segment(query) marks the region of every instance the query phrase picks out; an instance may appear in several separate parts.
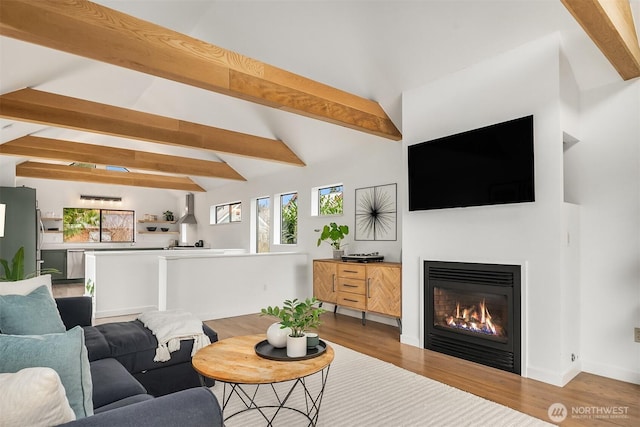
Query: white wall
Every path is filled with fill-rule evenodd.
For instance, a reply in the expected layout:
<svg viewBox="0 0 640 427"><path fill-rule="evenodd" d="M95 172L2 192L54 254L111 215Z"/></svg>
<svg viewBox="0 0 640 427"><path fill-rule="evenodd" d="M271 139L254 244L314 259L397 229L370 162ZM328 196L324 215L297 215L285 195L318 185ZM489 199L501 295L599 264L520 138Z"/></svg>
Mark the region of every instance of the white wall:
<svg viewBox="0 0 640 427"><path fill-rule="evenodd" d="M633 327L640 327L640 93L640 81L637 79L587 91L581 95L580 140L565 153L568 177L572 183L575 197L580 205L581 260L580 265L581 286L580 299L574 302L581 306L580 330L582 346L582 367L584 371L629 382L640 383L640 344L633 342Z"/></svg>
<svg viewBox="0 0 640 427"><path fill-rule="evenodd" d="M534 114L536 199L534 203L415 212L405 212L403 220L403 342L422 345L422 323L420 308L421 268L420 259L526 264L525 279L526 286L523 343L524 375L560 385L565 374L561 360L563 338L570 333L562 321L562 228L563 170L561 112L559 88L560 66L559 42L557 36L550 36L438 80L430 84L404 93L403 104L403 131L406 145L412 144L528 115Z"/></svg>
<svg viewBox="0 0 640 427"><path fill-rule="evenodd" d="M287 299L303 299L310 296L309 288L305 285L311 281L307 267L310 261L305 253L275 253L273 254L248 254L202 255L195 254L191 257L168 255L160 256L158 265L160 282L158 307L162 309L185 309L203 320L224 318L256 313L267 306L280 305Z"/></svg>
<svg viewBox="0 0 640 427"><path fill-rule="evenodd" d="M404 342L421 345L420 290L420 259L447 259L465 261L513 262L526 264L525 375L561 386L580 370L640 384L640 346L633 342L633 327L640 323L640 81L625 82L580 93L554 35L532 43L404 94L403 105L404 146L528 114L535 115L536 203L530 204L403 213L403 266ZM573 145L562 147L563 133L570 134ZM563 197L579 205L562 204Z"/></svg>
<svg viewBox="0 0 640 427"><path fill-rule="evenodd" d="M272 238L271 252L292 251L309 253L312 258L330 258L332 253L330 245L324 243L319 247L315 246L319 235L315 230L330 222L349 225L350 233L345 240L347 244L346 253L357 253L378 251L389 261L401 261L401 229L402 189L400 181L403 174L401 154L402 146L399 142L379 141L371 144L365 152L353 152L335 153L342 158L330 163L313 164L302 168L294 167L285 173L271 175L248 182L232 183L208 193L196 195L196 211L199 222L198 233L213 248L250 248L250 200L257 197L271 196L274 204L273 194L298 191L299 197L298 207L299 217L297 245L274 245ZM397 241L354 241L355 202L355 189L398 182L398 206ZM335 184L344 183L344 214L340 216L322 217L311 217L311 189L318 186ZM208 225L199 218L209 218L209 206L233 201L241 201L243 209L242 223L232 224Z"/></svg>
<svg viewBox="0 0 640 427"><path fill-rule="evenodd" d="M94 284L95 305L94 316L98 318L136 314L141 312L158 309L158 290L159 286L158 273L158 257L166 251L148 251L87 252L86 251L85 272L85 283L90 279Z"/></svg>
<svg viewBox="0 0 640 427"><path fill-rule="evenodd" d="M292 167L289 172L271 175L250 182L232 183L208 193L196 195L196 209L198 220L198 234L213 248L250 248L250 200L257 197L271 196L274 204L274 194L298 190L299 202L298 244L294 245L274 245L272 236L271 252L301 252L309 254L309 259L332 258L332 249L326 242L317 248L318 230L330 222L349 225L350 233L346 238L346 253L368 253L376 251L385 257L385 261L400 262L402 250L402 215L404 190L402 184L403 168L401 143L383 140L373 143L363 151L347 151L336 153L337 159L329 163L310 164L303 168ZM398 212L397 217L397 241L354 241L355 203L355 189L386 184L397 183ZM315 187L340 183L344 186L344 214L340 216L311 217L311 189ZM243 206L242 223L214 225L208 225L199 218L208 218L210 206L233 201L241 201ZM368 313L367 319L395 325L395 319ZM312 291L312 263L309 262L307 276L310 280L305 284L309 296ZM360 317L360 313L340 307L338 313Z"/></svg>
<svg viewBox="0 0 640 427"><path fill-rule="evenodd" d="M107 208L131 210L135 210L137 219L143 219L145 214L155 214L161 218L164 211L171 210L178 219L183 208L185 192L158 189L74 182L59 181L17 177L16 186L25 186L35 188L39 207L43 213L51 211L61 218L63 208L68 207ZM177 234L136 234L136 246L145 247L163 247L168 245L170 239L179 239ZM122 197L122 202L114 204L84 201L80 200L80 194ZM62 242L60 235L46 234L43 248L60 247ZM108 244L100 244L101 248ZM87 243L82 245L84 247L88 247ZM120 244L111 246L124 246Z"/></svg>

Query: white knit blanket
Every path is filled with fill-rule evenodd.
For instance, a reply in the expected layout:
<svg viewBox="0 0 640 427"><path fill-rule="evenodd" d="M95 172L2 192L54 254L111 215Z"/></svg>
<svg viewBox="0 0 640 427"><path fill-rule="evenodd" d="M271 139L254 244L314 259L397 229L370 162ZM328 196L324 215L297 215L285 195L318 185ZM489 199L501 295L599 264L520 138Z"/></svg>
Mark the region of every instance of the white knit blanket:
<svg viewBox="0 0 640 427"><path fill-rule="evenodd" d="M159 362L169 361L171 357L170 353L180 349L180 341L190 339L194 340L191 356L195 355L198 350L210 344L210 339L203 331L202 326L202 322L190 313L182 310L169 310L167 311L151 311L140 314L137 318L157 337L158 345L154 361Z"/></svg>

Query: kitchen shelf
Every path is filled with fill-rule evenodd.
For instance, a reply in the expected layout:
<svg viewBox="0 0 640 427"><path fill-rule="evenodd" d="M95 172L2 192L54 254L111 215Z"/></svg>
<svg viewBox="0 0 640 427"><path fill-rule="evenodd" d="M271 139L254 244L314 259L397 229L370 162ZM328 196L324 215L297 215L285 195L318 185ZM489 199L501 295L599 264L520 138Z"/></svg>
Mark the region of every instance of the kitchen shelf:
<svg viewBox="0 0 640 427"><path fill-rule="evenodd" d="M138 223L146 223L165 224L174 224L177 222L175 221L157 220L138 220Z"/></svg>
<svg viewBox="0 0 640 427"><path fill-rule="evenodd" d="M168 232L160 231L138 231L138 234L179 234L179 232L177 231L166 231Z"/></svg>

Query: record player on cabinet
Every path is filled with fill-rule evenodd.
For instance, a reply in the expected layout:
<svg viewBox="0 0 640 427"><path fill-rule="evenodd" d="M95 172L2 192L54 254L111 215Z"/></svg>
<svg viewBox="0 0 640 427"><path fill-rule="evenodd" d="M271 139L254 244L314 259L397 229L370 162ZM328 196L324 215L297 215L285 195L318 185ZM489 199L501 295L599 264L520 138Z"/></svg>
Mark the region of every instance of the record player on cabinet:
<svg viewBox="0 0 640 427"><path fill-rule="evenodd" d="M349 262L367 263L372 262L381 262L384 260L384 256L380 255L378 252L371 252L373 253L351 254L342 256L342 261Z"/></svg>

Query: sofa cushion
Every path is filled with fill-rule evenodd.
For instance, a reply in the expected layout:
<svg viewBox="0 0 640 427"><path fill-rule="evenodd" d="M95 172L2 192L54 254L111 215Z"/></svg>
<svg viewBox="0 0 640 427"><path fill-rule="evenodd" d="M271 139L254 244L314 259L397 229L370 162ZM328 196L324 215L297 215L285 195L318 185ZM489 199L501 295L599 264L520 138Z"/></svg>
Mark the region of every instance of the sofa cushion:
<svg viewBox="0 0 640 427"><path fill-rule="evenodd" d="M193 344L193 340L183 340L178 351L172 352L170 360L163 362L154 362L158 342L154 334L138 320L133 321L110 323L99 325L95 327L104 337L110 348L110 357L116 358L129 372L136 373L147 370L161 368L190 361ZM217 334L208 328L202 330L211 332L217 340ZM208 334L211 340L211 334Z"/></svg>
<svg viewBox="0 0 640 427"><path fill-rule="evenodd" d="M104 412L119 408L144 401L154 399L154 396L147 394L138 394L117 401L100 407L95 409L94 414L98 414Z"/></svg>
<svg viewBox="0 0 640 427"><path fill-rule="evenodd" d="M52 294L51 275L42 275L33 278L17 281L0 281L0 295L7 295L11 294L18 295L27 295L40 286L46 286L50 294Z"/></svg>
<svg viewBox="0 0 640 427"><path fill-rule="evenodd" d="M36 335L65 332L66 329L62 321L55 302L49 290L43 285L26 295L0 295L0 331L5 334L24 335Z"/></svg>
<svg viewBox="0 0 640 427"><path fill-rule="evenodd" d="M129 397L147 393L144 387L116 360L112 358L108 358L91 362L90 366L93 383L93 407L98 408L110 404Z"/></svg>
<svg viewBox="0 0 640 427"><path fill-rule="evenodd" d="M0 373L0 413L2 417L1 426L19 426L46 427L72 421L76 419L75 415L68 401L59 376L54 369L43 367L24 368L16 373Z"/></svg>
<svg viewBox="0 0 640 427"><path fill-rule="evenodd" d="M62 425L72 427L88 426L95 427L149 427L178 426L217 427L224 426L221 408L216 398L210 390L201 387L182 391L177 393L137 403L113 410L100 413L93 416Z"/></svg>
<svg viewBox="0 0 640 427"><path fill-rule="evenodd" d="M93 321L93 301L91 296L67 296L65 297L57 297L55 299L59 313L66 328L70 329L76 326L81 326L83 327L92 325Z"/></svg>
<svg viewBox="0 0 640 427"><path fill-rule="evenodd" d="M88 357L90 362L101 359L111 357L111 349L102 332L93 326L84 326L85 343L88 351Z"/></svg>
<svg viewBox="0 0 640 427"><path fill-rule="evenodd" d="M10 335L0 334L0 373L14 373L28 367L48 367L54 369L60 377L68 400L77 418L87 417L93 413L91 376L86 348L84 344L84 335L81 327L76 327L66 332L41 335Z"/></svg>

